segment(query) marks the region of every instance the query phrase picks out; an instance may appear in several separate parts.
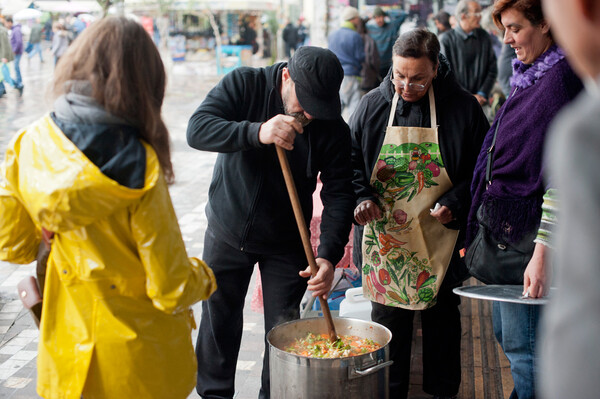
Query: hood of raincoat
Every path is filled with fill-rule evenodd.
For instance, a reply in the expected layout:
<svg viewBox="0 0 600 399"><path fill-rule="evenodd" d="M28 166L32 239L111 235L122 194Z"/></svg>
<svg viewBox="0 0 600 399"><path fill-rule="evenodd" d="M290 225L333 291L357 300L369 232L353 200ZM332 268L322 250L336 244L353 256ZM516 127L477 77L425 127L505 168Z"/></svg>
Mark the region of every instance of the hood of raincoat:
<svg viewBox="0 0 600 399"><path fill-rule="evenodd" d="M88 225L136 201L156 185L161 168L152 148L138 138L136 129L126 122L107 113L89 97L82 94L70 93L56 100L54 113L39 120L15 137L10 151L18 152L18 157L7 154L7 163L19 161L18 167L8 164L6 169L19 174L10 181L17 181L20 187L21 199L37 224L51 231L60 233Z"/></svg>

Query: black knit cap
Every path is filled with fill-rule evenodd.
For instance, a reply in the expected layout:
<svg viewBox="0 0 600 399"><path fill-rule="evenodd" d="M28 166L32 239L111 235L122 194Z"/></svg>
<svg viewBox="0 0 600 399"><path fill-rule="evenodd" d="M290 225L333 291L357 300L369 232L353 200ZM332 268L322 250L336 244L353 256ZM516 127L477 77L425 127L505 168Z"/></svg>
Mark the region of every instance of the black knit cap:
<svg viewBox="0 0 600 399"><path fill-rule="evenodd" d="M327 49L311 46L303 46L298 49L288 63L288 69L293 82L294 82L297 99L304 110L316 119L331 120L339 118L341 114L341 106L339 92L344 73L340 63L334 53Z"/></svg>

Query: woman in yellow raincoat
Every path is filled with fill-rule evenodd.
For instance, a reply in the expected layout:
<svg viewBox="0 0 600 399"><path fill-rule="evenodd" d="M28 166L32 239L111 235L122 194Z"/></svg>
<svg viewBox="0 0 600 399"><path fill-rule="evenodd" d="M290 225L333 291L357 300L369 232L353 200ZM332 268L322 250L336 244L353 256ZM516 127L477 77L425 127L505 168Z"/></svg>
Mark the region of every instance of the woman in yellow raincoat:
<svg viewBox="0 0 600 399"><path fill-rule="evenodd" d="M213 272L200 259L188 258L167 188L167 182L173 179L167 130L160 116L165 87L165 71L157 49L141 25L124 18L105 18L86 29L57 65L53 90L55 98L54 111L18 133L11 142L0 170L0 259L18 263L28 263L35 260L43 228L54 233L46 277L38 359L38 393L45 398L186 398L195 384L196 364L191 337L193 322L190 305L207 298L216 288Z"/></svg>

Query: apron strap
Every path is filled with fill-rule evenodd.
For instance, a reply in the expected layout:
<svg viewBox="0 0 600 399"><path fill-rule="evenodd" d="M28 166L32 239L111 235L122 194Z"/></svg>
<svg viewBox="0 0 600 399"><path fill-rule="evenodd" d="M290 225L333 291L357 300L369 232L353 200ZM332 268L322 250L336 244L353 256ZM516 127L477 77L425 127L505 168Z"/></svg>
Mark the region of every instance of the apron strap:
<svg viewBox="0 0 600 399"><path fill-rule="evenodd" d="M437 127L437 123L436 108L434 95L433 88L433 84L431 84L429 90L428 89L429 94L430 112L431 124L431 128L435 128Z"/></svg>
<svg viewBox="0 0 600 399"><path fill-rule="evenodd" d="M434 94L433 89L433 85L431 85L428 91L429 97L430 108L431 128L437 127L437 123L436 108ZM392 104L387 126L389 127L393 126L393 123L397 106L398 98L399 96L397 92L395 92L393 97Z"/></svg>
<svg viewBox="0 0 600 399"><path fill-rule="evenodd" d="M391 111L389 116L388 125L386 126L390 127L393 126L393 123L397 106L398 98L399 97L397 92L395 91L392 102Z"/></svg>

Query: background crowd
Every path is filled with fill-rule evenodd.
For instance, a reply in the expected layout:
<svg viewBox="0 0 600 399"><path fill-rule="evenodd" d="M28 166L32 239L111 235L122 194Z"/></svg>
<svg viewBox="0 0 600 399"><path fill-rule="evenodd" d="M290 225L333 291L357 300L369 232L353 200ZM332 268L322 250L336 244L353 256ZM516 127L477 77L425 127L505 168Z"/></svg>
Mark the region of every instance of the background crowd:
<svg viewBox="0 0 600 399"><path fill-rule="evenodd" d="M423 390L434 398L456 398L461 381L459 298L452 293L479 266L475 253L483 239L521 251L520 266L510 280L505 270L499 284L522 284L524 297L539 298L547 295L553 280L552 249L556 247L559 295L547 308L535 305L494 302L494 333L510 363L514 386L511 399L547 397L591 397L597 392L598 364L594 334L599 326L597 289L585 276L597 274L596 242L598 193L592 162L597 149L598 82L600 5L584 0L570 8L559 0L497 0L487 11L475 0L460 0L452 15L442 12L431 16L429 30L400 10L376 8L366 16L353 7L343 8L339 28L330 33L328 49L310 46L302 18L282 30L286 60L265 68L237 68L218 83L190 118L186 137L191 148L219 153L210 189L203 260L187 257L166 186L173 178L167 131L160 116L166 75L154 38L154 29L126 18L104 18L88 27L79 19L33 24L27 37L10 15L0 20L1 98L9 86L21 95L24 89L20 66L23 55L46 62L41 44L46 38L56 66L53 111L19 133L11 143L0 174L0 258L18 263L34 261L45 230L54 233L49 261L38 360L38 392L45 397L115 396L186 397L193 385L203 398L233 397L235 369L243 328L243 302L255 264L259 265L263 281L266 332L281 322L299 318L299 304L307 288L325 299L354 223L354 261L361 272L365 296L372 302L372 319L394 332L390 346L390 395L395 398L407 398L414 314L420 310L423 327ZM294 221L278 162L275 146L286 149L307 223L312 215L312 195L320 177L324 209L317 258L319 272L311 277ZM194 360L189 305L205 299ZM243 23L240 40L258 50L253 22ZM269 398L269 359L265 355L259 398ZM581 160L590 176L572 179L568 172ZM588 156L578 161L566 153L572 142ZM127 381L113 370L116 364L135 370ZM168 369L158 372L149 365L165 363ZM581 298L574 299L566 289L581 290ZM584 328L575 330L572 323L585 319ZM146 66L142 74L136 66L143 60ZM558 22L565 12L568 23Z"/></svg>

